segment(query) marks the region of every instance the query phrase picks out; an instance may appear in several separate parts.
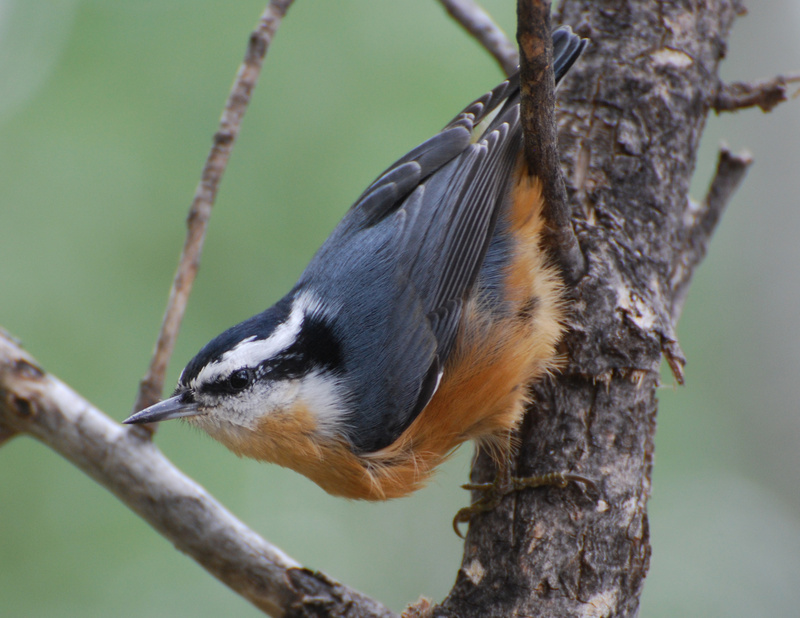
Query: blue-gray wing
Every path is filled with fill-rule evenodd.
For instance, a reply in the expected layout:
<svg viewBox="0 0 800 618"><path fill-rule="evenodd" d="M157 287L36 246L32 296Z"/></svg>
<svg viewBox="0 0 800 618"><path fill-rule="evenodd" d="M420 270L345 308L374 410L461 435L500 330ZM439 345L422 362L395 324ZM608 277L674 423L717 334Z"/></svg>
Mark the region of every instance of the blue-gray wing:
<svg viewBox="0 0 800 618"><path fill-rule="evenodd" d="M345 376L353 386L350 393L356 432L348 436L357 450L368 453L392 443L432 398L452 349L461 319L463 305L476 282L500 212L508 197L511 179L521 151L522 137L519 124L518 81L516 74L466 108L442 131L401 158L366 189L316 255L298 283L296 290L312 286L337 307L336 328L347 332L345 358L352 359ZM584 48L577 36L554 33L555 70L559 78Z"/></svg>
<svg viewBox="0 0 800 618"><path fill-rule="evenodd" d="M401 158L372 183L352 207L352 225L361 229L375 226L402 210L404 215L397 223L406 229L396 247L401 268L407 268L409 277L420 294L437 342L437 359L442 365L449 355L459 322L461 303L475 282L487 250L521 145L521 130L519 124L519 75L515 74L466 108L439 133ZM566 26L553 32L554 75L557 84L584 50L588 41L577 36Z"/></svg>
<svg viewBox="0 0 800 618"><path fill-rule="evenodd" d="M482 135L476 136L476 127L485 116L486 105L479 101L442 131L395 164L368 188L313 258L294 290L313 289L335 312L334 328L346 347L343 357L348 360L343 379L349 386L350 426L359 429L347 435L358 452L372 452L392 443L433 397L456 336L465 300L478 276L519 150L518 105L504 97L499 103L503 110ZM517 91L504 82L499 91ZM493 101L491 92L483 101Z"/></svg>
<svg viewBox="0 0 800 618"><path fill-rule="evenodd" d="M518 77L514 76L470 105L439 133L413 150L387 170L364 192L340 226L342 234L355 235L385 227L395 230L392 245L399 276L405 279L419 298L427 317L428 325L436 340L438 361L443 365L450 351L460 318L460 306L474 283L483 261L521 144L518 102Z"/></svg>

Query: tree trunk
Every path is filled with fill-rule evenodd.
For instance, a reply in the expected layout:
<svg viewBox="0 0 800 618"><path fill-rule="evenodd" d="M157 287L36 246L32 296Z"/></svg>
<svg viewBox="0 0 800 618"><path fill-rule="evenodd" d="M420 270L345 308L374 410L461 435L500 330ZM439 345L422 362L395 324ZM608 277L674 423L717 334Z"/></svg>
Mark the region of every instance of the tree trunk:
<svg viewBox="0 0 800 618"><path fill-rule="evenodd" d="M475 519L469 531L457 583L435 616L635 616L651 556L646 505L649 498L661 358L663 353L680 382L683 360L673 332L685 289L714 226L701 226L711 205L689 203L688 191L702 130L719 88L717 72L733 20L744 10L737 1L681 2L595 2L563 0L554 13L553 25L566 24L592 41L559 92L559 143L576 232L588 262L588 273L573 290L571 319L564 343L565 366L554 379L535 387L533 404L521 429L521 450L515 475L528 476L567 471L595 479L597 489L574 485L521 491L506 498L498 509ZM491 480L493 472L489 457L480 455L473 469L474 482Z"/></svg>

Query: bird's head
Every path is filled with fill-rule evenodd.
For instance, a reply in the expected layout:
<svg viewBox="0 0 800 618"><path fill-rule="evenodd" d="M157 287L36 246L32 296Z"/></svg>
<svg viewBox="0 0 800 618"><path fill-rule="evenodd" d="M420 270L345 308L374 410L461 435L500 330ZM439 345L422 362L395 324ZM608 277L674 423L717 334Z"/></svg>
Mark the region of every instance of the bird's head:
<svg viewBox="0 0 800 618"><path fill-rule="evenodd" d="M313 414L315 427L322 432L334 434L345 413L345 396L341 377L344 371L340 344L333 328L333 316L308 293L286 298L266 311L227 330L205 345L183 370L172 397L138 412L124 421L130 425L182 418L198 426L227 445L259 427L265 418L291 414L298 409Z"/></svg>

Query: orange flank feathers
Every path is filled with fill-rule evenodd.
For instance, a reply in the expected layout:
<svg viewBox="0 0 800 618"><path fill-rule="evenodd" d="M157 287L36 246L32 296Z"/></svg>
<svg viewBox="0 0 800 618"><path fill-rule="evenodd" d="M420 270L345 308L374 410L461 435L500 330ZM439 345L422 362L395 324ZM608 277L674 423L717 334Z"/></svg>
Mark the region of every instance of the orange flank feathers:
<svg viewBox="0 0 800 618"><path fill-rule="evenodd" d="M438 389L428 405L393 444L376 452L356 455L343 441L323 436L317 430L314 414L303 406L263 417L256 428L257 438L229 435L226 443L238 454L273 462L300 472L332 494L354 499L381 500L403 496L420 488L439 465L463 442L474 439L491 450L499 458L507 457L510 444L509 436L521 419L527 399L527 384L555 368L556 347L563 331L564 316L563 285L556 268L549 264L538 243L544 224L541 216L542 199L539 181L525 172L521 164L515 175L508 215L514 245L505 276L505 299L509 310L502 313L480 310L481 297L468 301L454 350L447 363Z"/></svg>

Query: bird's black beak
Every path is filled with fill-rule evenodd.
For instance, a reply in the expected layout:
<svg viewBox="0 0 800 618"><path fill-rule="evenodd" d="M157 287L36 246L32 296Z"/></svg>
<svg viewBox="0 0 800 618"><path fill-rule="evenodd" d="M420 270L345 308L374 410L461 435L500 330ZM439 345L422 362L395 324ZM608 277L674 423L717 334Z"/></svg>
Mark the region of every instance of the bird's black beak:
<svg viewBox="0 0 800 618"><path fill-rule="evenodd" d="M126 424L136 424L156 422L201 414L197 403L193 401L184 393L169 398L132 415L122 422Z"/></svg>

